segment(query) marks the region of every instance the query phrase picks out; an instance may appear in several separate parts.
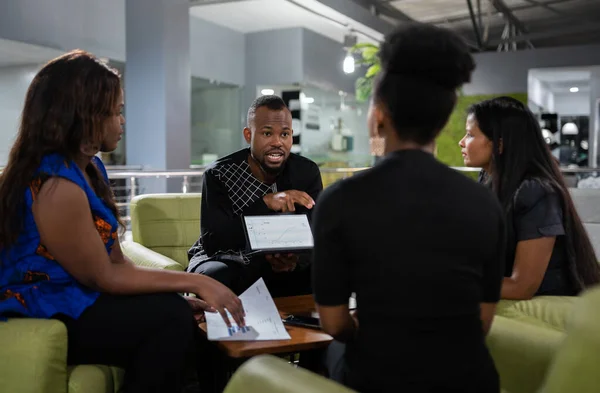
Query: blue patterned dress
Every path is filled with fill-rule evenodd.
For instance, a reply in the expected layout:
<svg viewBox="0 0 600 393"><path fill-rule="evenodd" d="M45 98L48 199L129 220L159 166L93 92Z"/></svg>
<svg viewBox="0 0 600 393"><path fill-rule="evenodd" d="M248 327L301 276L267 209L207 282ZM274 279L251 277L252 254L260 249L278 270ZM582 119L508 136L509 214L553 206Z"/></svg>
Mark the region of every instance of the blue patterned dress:
<svg viewBox="0 0 600 393"><path fill-rule="evenodd" d="M0 249L0 319L5 319L6 314L37 318L50 318L57 314L63 314L76 319L82 312L97 300L99 293L82 285L64 269L46 249L40 240L40 236L32 212L32 206L44 181L51 177L61 177L71 181L83 189L87 196L95 224L109 254L117 238L118 221L109 208L88 184L82 172L74 162L70 162L58 154L51 154L44 157L33 177L29 187L24 194L26 205L23 228L16 243L7 249ZM106 170L100 159L94 157L92 162L100 171L107 183L108 181Z"/></svg>

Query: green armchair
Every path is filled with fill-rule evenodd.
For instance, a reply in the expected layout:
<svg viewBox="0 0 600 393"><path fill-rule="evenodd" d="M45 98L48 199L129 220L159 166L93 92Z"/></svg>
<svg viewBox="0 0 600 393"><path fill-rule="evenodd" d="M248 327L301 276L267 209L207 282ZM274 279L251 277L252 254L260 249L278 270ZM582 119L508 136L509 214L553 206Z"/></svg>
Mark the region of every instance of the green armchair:
<svg viewBox="0 0 600 393"><path fill-rule="evenodd" d="M570 318L575 305L579 301L580 297L556 296L540 296L532 299L523 301L501 300L498 304L492 328L487 338L487 343L497 368L501 381L501 385L504 393L537 393L542 385L548 369L559 345L565 337Z"/></svg>
<svg viewBox="0 0 600 393"><path fill-rule="evenodd" d="M262 355L253 358L245 363L236 371L224 390L224 393L248 393L252 392L269 393L303 393L307 392L316 393L349 393L356 392L337 383L311 372L301 368L296 368L283 360L269 355Z"/></svg>
<svg viewBox="0 0 600 393"><path fill-rule="evenodd" d="M564 332L573 308L579 297L567 296L539 296L528 300L515 301L513 300L501 300L497 305L496 315L555 330Z"/></svg>
<svg viewBox="0 0 600 393"><path fill-rule="evenodd" d="M122 383L124 373L122 369L100 365L89 365L67 366L67 332L64 324L56 320L13 318L6 322L0 322L0 345L2 356L0 356L0 392L39 393L117 393Z"/></svg>
<svg viewBox="0 0 600 393"><path fill-rule="evenodd" d="M6 322L0 322L0 346L2 350L0 358L0 392L39 393L117 393L122 383L124 373L121 369L100 365L89 365L67 366L67 331L63 323L53 320L13 318ZM187 250L199 237L200 201L200 194L166 194L164 195L145 195L134 198L131 203L132 229L133 241L122 242L123 252L140 266L183 271L187 265Z"/></svg>
<svg viewBox="0 0 600 393"><path fill-rule="evenodd" d="M503 393L549 393L568 392L589 393L598 391L600 384L600 374L597 370L597 366L600 362L600 316L597 311L600 306L600 285L578 297L571 298L565 297L542 297L522 302L501 302L498 307L500 315L496 316L487 339L487 344L499 372Z"/></svg>
<svg viewBox="0 0 600 393"><path fill-rule="evenodd" d="M131 200L130 207L132 242L123 242L123 252L136 263L147 266L176 270L184 270L188 265L187 251L198 238L200 233L200 210L201 194L197 193L187 194L150 194L137 196Z"/></svg>
<svg viewBox="0 0 600 393"><path fill-rule="evenodd" d="M584 294L574 307L567 329L567 334L558 347L547 374L542 393L557 393L568 392L587 393L598 392L600 388L600 374L597 369L600 362L600 315L597 311L600 307L600 285Z"/></svg>

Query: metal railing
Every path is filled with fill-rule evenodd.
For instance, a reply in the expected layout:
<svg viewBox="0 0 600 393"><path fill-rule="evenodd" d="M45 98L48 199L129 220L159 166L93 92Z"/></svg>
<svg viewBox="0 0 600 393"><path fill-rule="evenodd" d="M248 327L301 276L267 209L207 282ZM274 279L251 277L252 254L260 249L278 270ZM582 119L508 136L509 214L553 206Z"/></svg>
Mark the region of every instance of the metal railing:
<svg viewBox="0 0 600 393"><path fill-rule="evenodd" d="M184 193L197 192L201 192L202 182L205 166L194 166L193 169L185 170L120 170L114 167L108 167L108 175L113 184L113 190L117 200L117 204L125 221L129 221L129 204L132 198L138 195L147 193L140 182L143 179L181 179L181 187L179 192ZM338 180L351 176L355 173L371 168L369 167L350 167L346 168L320 168L325 187ZM593 177L600 177L600 168L571 168L565 167L561 169L566 178L570 179L569 183L571 187L576 187L578 181L582 180L583 175L589 174ZM480 168L460 167L451 167L457 171L470 173L479 172Z"/></svg>

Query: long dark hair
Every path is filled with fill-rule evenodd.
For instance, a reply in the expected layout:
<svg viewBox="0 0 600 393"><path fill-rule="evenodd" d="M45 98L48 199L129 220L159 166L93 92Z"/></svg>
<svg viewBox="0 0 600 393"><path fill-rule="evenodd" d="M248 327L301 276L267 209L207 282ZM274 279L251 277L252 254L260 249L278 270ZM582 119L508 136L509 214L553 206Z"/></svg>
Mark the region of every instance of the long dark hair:
<svg viewBox="0 0 600 393"><path fill-rule="evenodd" d="M544 139L538 122L534 115L524 104L510 97L499 97L473 105L468 112L473 115L480 129L493 143L491 170L492 174L491 179L492 187L506 211L511 208L514 196L522 182L528 178L540 179L542 184L546 184L561 197L567 254L570 265L569 269L575 286L578 291L600 282L600 270L592 244L577 212L561 172L557 161L552 155Z"/></svg>
<svg viewBox="0 0 600 393"><path fill-rule="evenodd" d="M88 143L100 146L102 142L106 121L115 114L121 92L121 84L119 74L87 52L76 50L61 56L47 63L37 74L31 83L27 92L19 130L6 166L0 177L0 249L9 247L15 243L23 226L25 203L24 195L43 157L48 154L57 153L72 161L79 155L82 144ZM101 197L118 219L119 215L111 189L95 166L91 163L85 168L96 193Z"/></svg>

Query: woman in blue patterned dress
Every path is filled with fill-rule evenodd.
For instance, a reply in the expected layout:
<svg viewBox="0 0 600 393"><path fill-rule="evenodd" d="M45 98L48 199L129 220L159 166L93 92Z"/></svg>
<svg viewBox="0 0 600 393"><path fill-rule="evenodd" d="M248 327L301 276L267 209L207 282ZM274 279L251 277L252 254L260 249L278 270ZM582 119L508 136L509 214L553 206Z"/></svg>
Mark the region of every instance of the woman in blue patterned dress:
<svg viewBox="0 0 600 393"><path fill-rule="evenodd" d="M216 310L225 316L226 308L238 323L243 324L243 311L240 300L226 287L207 276L137 267L122 252L118 239L119 216L103 164L95 155L100 151L113 152L121 138L124 119L122 115L123 96L119 74L84 51L73 51L51 61L42 68L33 80L27 93L20 128L6 167L0 178L0 319L11 317L56 318L66 323L69 341L69 364L105 364L123 367L126 371L124 391L129 392L177 392L181 389L186 368L195 357L197 326L194 314ZM196 293L200 299L180 297L177 292Z"/></svg>

